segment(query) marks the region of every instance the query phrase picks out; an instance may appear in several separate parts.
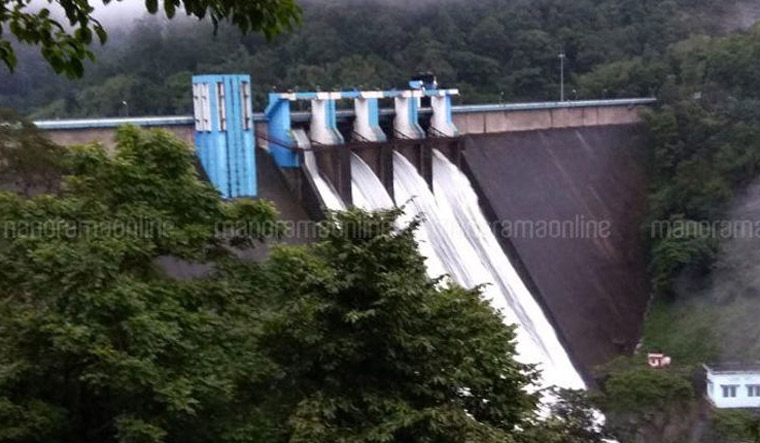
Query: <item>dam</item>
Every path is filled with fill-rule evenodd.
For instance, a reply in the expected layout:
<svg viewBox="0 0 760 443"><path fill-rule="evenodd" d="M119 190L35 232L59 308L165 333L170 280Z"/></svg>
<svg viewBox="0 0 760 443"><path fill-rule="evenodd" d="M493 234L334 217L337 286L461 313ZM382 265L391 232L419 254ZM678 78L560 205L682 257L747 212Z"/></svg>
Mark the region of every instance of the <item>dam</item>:
<svg viewBox="0 0 760 443"><path fill-rule="evenodd" d="M252 112L250 77L242 75L212 75L193 78L194 116L48 121L35 122L56 142L66 145L97 142L112 146L115 128L123 124L166 129L196 146L199 162L210 182L227 198L266 198L274 202L285 220L319 220L326 211L355 207L378 209L398 205L425 218L418 240L432 278L444 274L465 287L484 285L484 294L510 323L518 325L519 355L544 370L544 384L578 389L592 382L592 368L635 348L649 295L644 257L639 236L647 184L644 166L644 138L638 111L654 103L653 99L455 106L456 89L439 89L436 84L411 83L407 90L271 93L264 113ZM311 112L292 112L292 102L309 102Z"/></svg>

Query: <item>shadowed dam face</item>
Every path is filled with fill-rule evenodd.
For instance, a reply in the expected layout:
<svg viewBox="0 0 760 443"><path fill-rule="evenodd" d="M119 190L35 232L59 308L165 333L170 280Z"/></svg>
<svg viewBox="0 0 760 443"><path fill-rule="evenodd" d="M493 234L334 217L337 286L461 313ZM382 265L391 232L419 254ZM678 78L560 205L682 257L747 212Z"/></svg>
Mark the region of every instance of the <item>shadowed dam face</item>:
<svg viewBox="0 0 760 443"><path fill-rule="evenodd" d="M569 348L578 365L586 371L620 353L632 350L638 339L649 294L643 249L639 232L645 207L646 181L643 162L644 145L640 127L629 125L541 131L478 136L468 141L464 154L464 167L481 195L484 208L505 248L509 251L528 284L541 301Z"/></svg>

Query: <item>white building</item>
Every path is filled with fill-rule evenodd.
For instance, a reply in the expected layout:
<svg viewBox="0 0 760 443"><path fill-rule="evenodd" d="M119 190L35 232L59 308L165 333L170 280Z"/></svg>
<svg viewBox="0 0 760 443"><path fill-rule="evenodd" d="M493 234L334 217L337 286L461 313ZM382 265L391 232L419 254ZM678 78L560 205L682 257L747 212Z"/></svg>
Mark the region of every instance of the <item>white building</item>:
<svg viewBox="0 0 760 443"><path fill-rule="evenodd" d="M707 397L714 406L721 409L736 408L760 408L760 364L749 365L731 364L720 364L722 365L705 366L707 383L706 392Z"/></svg>

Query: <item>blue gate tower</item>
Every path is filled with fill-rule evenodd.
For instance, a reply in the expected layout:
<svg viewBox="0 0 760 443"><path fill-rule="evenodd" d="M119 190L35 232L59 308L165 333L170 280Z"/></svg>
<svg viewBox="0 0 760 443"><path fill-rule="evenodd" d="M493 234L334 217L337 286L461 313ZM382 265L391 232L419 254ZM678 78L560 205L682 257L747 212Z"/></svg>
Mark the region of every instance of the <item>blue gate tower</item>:
<svg viewBox="0 0 760 443"><path fill-rule="evenodd" d="M254 129L250 75L201 75L192 77L195 127L195 143L198 157L210 181L224 198L257 197L257 182Z"/></svg>

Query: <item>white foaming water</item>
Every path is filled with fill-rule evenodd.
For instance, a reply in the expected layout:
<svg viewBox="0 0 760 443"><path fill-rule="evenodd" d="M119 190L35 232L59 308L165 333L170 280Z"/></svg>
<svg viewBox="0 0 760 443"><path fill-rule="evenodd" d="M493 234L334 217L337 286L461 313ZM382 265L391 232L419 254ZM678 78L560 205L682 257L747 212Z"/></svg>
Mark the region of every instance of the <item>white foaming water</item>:
<svg viewBox="0 0 760 443"><path fill-rule="evenodd" d="M433 151L434 188L440 191L435 196L413 165L399 152L393 154L395 201L406 207L405 216L398 223L405 225L419 215L424 221L416 234L420 252L424 256L430 277L436 278L446 273L461 286L472 288L482 284L485 297L504 315L506 324L516 324L518 357L520 361L537 365L542 371L542 387L557 386L582 390L585 386L558 339L550 323L504 253L480 209L477 197L467 177L454 165L438 152ZM351 154L352 192L355 206L368 210L388 209L394 206L393 199L368 165L355 154ZM325 204L332 210L344 210L345 206L338 195L319 173L312 153L306 151L306 169L314 181Z"/></svg>
<svg viewBox="0 0 760 443"><path fill-rule="evenodd" d="M432 193L424 179L420 176L415 167L400 153L394 151L393 156L394 180L394 191L397 202L406 202L406 212L413 217L420 217L424 220L420 229L430 241L434 252L440 260L445 271L458 283L469 288L482 283L487 283L487 275L483 266L472 266L467 259L473 257L475 253L460 230L452 213L439 208Z"/></svg>
<svg viewBox="0 0 760 443"><path fill-rule="evenodd" d="M551 324L502 249L480 207L477 196L469 180L464 173L437 150L433 150L433 185L437 205L446 212L451 211L469 243L475 251L476 256L464 257L469 262L479 262L490 274L489 283L495 283L494 291L487 292L495 307L509 311L518 325L518 350L526 362L538 364L543 372L543 385L548 386L555 385L566 388L584 389L585 385L559 340ZM522 349L528 345L533 352L523 355Z"/></svg>
<svg viewBox="0 0 760 443"><path fill-rule="evenodd" d="M367 210L376 210L393 208L395 204L388 192L369 166L357 155L352 153L351 159L352 177L352 195L355 206ZM432 278L436 278L447 273L437 254L433 249L429 238L424 230L420 229L415 232L419 253L426 258L426 264L428 275ZM407 226L415 216L406 211L398 221L399 226Z"/></svg>
<svg viewBox="0 0 760 443"><path fill-rule="evenodd" d="M365 210L391 209L395 206L394 202L383 185L366 162L353 152L351 155L352 195L354 205Z"/></svg>
<svg viewBox="0 0 760 443"><path fill-rule="evenodd" d="M346 207L342 200L330 183L325 180L321 175L313 152L309 150L311 147L311 143L305 131L297 129L292 132L298 146L304 149L304 162L307 172L313 181L321 198L327 209L335 211L346 210Z"/></svg>
<svg viewBox="0 0 760 443"><path fill-rule="evenodd" d="M541 387L554 385L570 387L564 380L567 376L556 369L540 345L535 342L507 300L508 296L502 293L496 279L483 262L488 259L480 255L469 239L465 231L459 223L453 210L446 200L437 200L414 166L401 154L394 152L394 189L397 201L410 200L409 208L416 215L422 215L425 221L422 226L430 239L434 250L440 258L444 267L455 281L464 287L471 288L482 285L483 294L491 303L494 308L501 312L506 323L516 325L516 345L519 361L526 363L537 364L543 373Z"/></svg>

